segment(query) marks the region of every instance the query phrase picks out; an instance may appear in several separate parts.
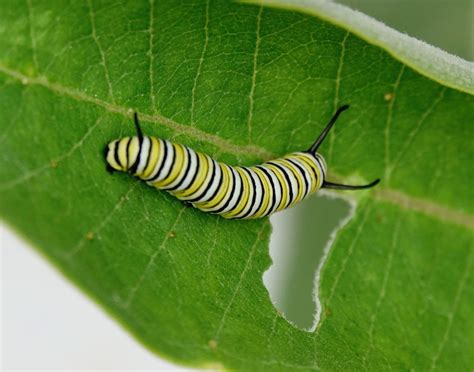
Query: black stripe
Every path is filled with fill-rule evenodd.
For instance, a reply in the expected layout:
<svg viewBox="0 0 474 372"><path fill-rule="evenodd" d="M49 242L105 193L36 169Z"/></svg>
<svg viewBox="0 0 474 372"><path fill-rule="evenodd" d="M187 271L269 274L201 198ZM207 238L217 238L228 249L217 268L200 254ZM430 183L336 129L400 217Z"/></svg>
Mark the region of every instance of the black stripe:
<svg viewBox="0 0 474 372"><path fill-rule="evenodd" d="M171 188L166 188L167 191L173 191L180 187L185 179L187 174L188 174L191 164L191 155L189 150L186 146L185 149L188 159L188 161L184 174L183 178L179 181L177 185Z"/></svg>
<svg viewBox="0 0 474 372"><path fill-rule="evenodd" d="M258 207L255 209L255 213L254 214L258 212L262 206L265 199L264 196L265 190L264 186L264 182L265 182L256 171L253 171L254 173L257 177L260 183L261 187L262 194L260 199Z"/></svg>
<svg viewBox="0 0 474 372"><path fill-rule="evenodd" d="M242 194L244 193L244 180L240 173L237 170L237 168L234 168L240 180L240 190L238 198L237 196L237 201L230 211L228 212L235 212L235 208L239 205L242 198ZM242 209L239 211L236 212L243 212L241 211L245 208L245 204ZM241 169L244 169L240 167L238 167Z"/></svg>
<svg viewBox="0 0 474 372"><path fill-rule="evenodd" d="M271 213L274 209L276 204L276 190L275 185L269 171L263 166L256 166L260 169L266 174L271 185L272 191L272 200L271 207L267 212L262 215L262 217L267 215Z"/></svg>
<svg viewBox="0 0 474 372"><path fill-rule="evenodd" d="M201 165L200 162L201 161L198 153L197 153L193 151L196 156L196 168L194 174L191 179L191 181L188 186L187 188L191 188L191 187L195 181L197 177L200 172Z"/></svg>
<svg viewBox="0 0 474 372"><path fill-rule="evenodd" d="M300 170L302 178L304 182L305 186L305 195L303 196L306 196L310 190L309 183L309 182L306 177L306 172L305 172L303 167L296 161L290 158L285 159L293 164Z"/></svg>
<svg viewBox="0 0 474 372"><path fill-rule="evenodd" d="M151 152L153 145L153 143L150 137L148 137L150 144L148 151L146 155L147 158L146 159L145 164L142 171L143 173L146 170L149 164Z"/></svg>
<svg viewBox="0 0 474 372"><path fill-rule="evenodd" d="M269 164L271 164L278 168L283 174L288 186L289 194L289 200L285 205L286 208L293 200L293 192L291 183L289 177L284 168L284 167L278 164L273 162L269 162ZM283 193L283 188L282 191Z"/></svg>
<svg viewBox="0 0 474 372"><path fill-rule="evenodd" d="M163 148L164 148L163 152L164 151L162 162L160 165L160 167L155 175L151 178L146 179L147 182L153 182L157 179L159 178L161 171L162 171L168 155L168 150L167 141L163 141L164 145ZM158 159L157 162L159 160L159 156L158 155ZM150 149L150 154L151 152L151 147Z"/></svg>
<svg viewBox="0 0 474 372"><path fill-rule="evenodd" d="M313 155L312 155L316 161L318 165L320 170L321 170L323 180L324 182L325 176L324 168L323 168L319 158Z"/></svg>
<svg viewBox="0 0 474 372"><path fill-rule="evenodd" d="M305 161L306 160L303 160L305 158L302 158L302 161L309 167L314 174L316 180L316 184L318 182L319 178L315 169L309 164L308 165L309 160Z"/></svg>
<svg viewBox="0 0 474 372"><path fill-rule="evenodd" d="M245 167L240 168L242 169L248 174L252 184L252 188L253 192L252 199L251 201L249 210L242 216L241 217L237 217L242 219L248 217L249 217L250 214L253 208L254 202L255 204L256 194L256 186L255 181L252 175L252 171Z"/></svg>
<svg viewBox="0 0 474 372"><path fill-rule="evenodd" d="M128 171L129 167L130 153L130 148L131 138L129 138L126 148L126 160L127 164L126 168Z"/></svg>
<svg viewBox="0 0 474 372"><path fill-rule="evenodd" d="M143 137L139 137L139 144L137 157L134 163L130 169L129 168L130 173L135 174L138 167L141 155L141 150L143 141Z"/></svg>
<svg viewBox="0 0 474 372"><path fill-rule="evenodd" d="M168 171L168 173L163 175L163 180L164 180L170 176L173 171L173 170L176 165L176 157L177 151L173 143L170 143L170 147L172 148L172 159L170 167Z"/></svg>
<svg viewBox="0 0 474 372"><path fill-rule="evenodd" d="M120 163L118 151L119 147L119 145L122 140L115 142L114 155L114 159L117 164L121 167L122 167L121 163Z"/></svg>
<svg viewBox="0 0 474 372"><path fill-rule="evenodd" d="M188 199L187 201L192 203L195 202L199 201L201 197L202 197L207 193L209 186L211 186L214 180L217 170L218 165L215 161L211 159L211 162L213 166L212 170L212 174L210 180L208 184L200 194L192 199ZM218 186L216 190L220 189L219 188L219 186ZM222 180L222 175L221 178Z"/></svg>
<svg viewBox="0 0 474 372"><path fill-rule="evenodd" d="M241 177L240 176L237 171L234 170L233 167L229 167L230 171L230 172L232 175L233 182L232 184L232 188L230 192L229 196L225 201L222 207L217 210L212 211L212 213L219 213L221 212L228 206L234 195L236 190L236 186L237 182L236 181L237 177ZM236 172L238 176L235 176L237 175L233 172Z"/></svg>
<svg viewBox="0 0 474 372"><path fill-rule="evenodd" d="M210 201L216 197L222 186L224 178L224 171L223 167L219 164L215 164L220 167L221 173L221 177L218 184L216 189L209 199L209 201Z"/></svg>

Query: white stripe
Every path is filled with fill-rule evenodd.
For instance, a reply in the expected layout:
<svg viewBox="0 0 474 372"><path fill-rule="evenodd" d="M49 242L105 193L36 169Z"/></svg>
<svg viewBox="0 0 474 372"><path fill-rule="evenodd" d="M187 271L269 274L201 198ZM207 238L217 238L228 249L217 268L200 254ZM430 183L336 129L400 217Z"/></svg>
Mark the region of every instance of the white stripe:
<svg viewBox="0 0 474 372"><path fill-rule="evenodd" d="M292 160L296 162L304 171L303 175L307 181L308 185L308 187L305 191L303 198L303 199L310 194L311 191L313 187L313 179L311 176L312 171L309 169L309 165L297 158L293 158Z"/></svg>
<svg viewBox="0 0 474 372"><path fill-rule="evenodd" d="M257 204L258 208L253 211L251 215L255 215L261 208L263 204L265 197L265 189L264 185L267 184L269 188L268 195L269 196L268 203L264 210L261 213L262 217L268 211L271 205L271 199L273 195L273 190L270 185L269 179L265 173L261 171L262 175L262 180L255 171L255 174L258 180L258 184L256 184L260 187L260 191L258 194L260 195L260 199L258 200L256 204Z"/></svg>
<svg viewBox="0 0 474 372"><path fill-rule="evenodd" d="M155 138L158 140L158 154L157 161L154 168L150 174L147 178L147 180L149 179L153 179L156 175L161 165L164 160L164 146L166 146L166 141L163 140L159 138ZM150 138L150 152L152 149L152 143L153 143Z"/></svg>
<svg viewBox="0 0 474 372"><path fill-rule="evenodd" d="M275 197L276 195L275 202L272 207L272 202L269 203L271 207L264 215L268 215L276 211L282 199L282 192L281 185L279 180L273 171L265 166L266 169L269 173L274 185L273 190Z"/></svg>
<svg viewBox="0 0 474 372"><path fill-rule="evenodd" d="M198 171L198 162L199 158L197 153L191 149L189 149L189 152L191 156L191 164L187 174L182 184L176 191L182 191L188 189L193 178L196 174Z"/></svg>
<svg viewBox="0 0 474 372"><path fill-rule="evenodd" d="M262 182L256 173L256 172L251 169L250 169L256 186L255 187L256 196L254 204L251 211L249 215L249 217L255 215L258 209L261 205L263 201L263 187Z"/></svg>
<svg viewBox="0 0 474 372"><path fill-rule="evenodd" d="M326 178L326 170L325 168L326 166L324 158L318 154L316 154L315 159L316 162L321 174L321 176L319 180L318 188L321 188L325 178Z"/></svg>
<svg viewBox="0 0 474 372"><path fill-rule="evenodd" d="M302 178L302 182L301 186L302 186L304 190L303 191L301 200L303 200L307 195L310 189L311 185L311 180L310 176L307 172L305 167L295 158L291 157L291 155L287 157L293 162L292 164L295 169ZM305 186L307 182L308 186ZM301 167L303 170L299 169ZM303 181L306 180L306 183Z"/></svg>
<svg viewBox="0 0 474 372"><path fill-rule="evenodd" d="M327 173L327 165L325 160L323 156L317 153L315 155L320 162L322 170L323 177L325 180Z"/></svg>
<svg viewBox="0 0 474 372"><path fill-rule="evenodd" d="M227 201L230 197L232 191L235 185L235 177L236 176L232 177L233 176L229 177L229 182L227 190L225 190L225 194L220 203L219 203L215 206L211 208L206 208L205 211L213 212L221 208ZM225 164L221 164L222 169L223 168L227 168L227 172L234 174L233 168ZM222 188L225 185L221 185Z"/></svg>
<svg viewBox="0 0 474 372"><path fill-rule="evenodd" d="M149 138L148 137L144 137L142 143L139 156L140 156L139 161L139 163L137 168L136 173L140 175L143 173L148 156L150 150L151 142Z"/></svg>
<svg viewBox="0 0 474 372"><path fill-rule="evenodd" d="M216 169L216 176L213 181L213 182L208 189L208 190L201 199L194 203L199 203L209 201L209 200L216 190L223 176L223 171L222 173L221 165L214 160L212 160Z"/></svg>
<svg viewBox="0 0 474 372"><path fill-rule="evenodd" d="M253 187L251 179L253 179L255 184L257 184L256 180L254 178L254 172L249 169L249 168L245 167L241 167L241 169L244 168L250 172L248 174L245 170L243 172L248 182L250 189L249 196L246 204L240 213L232 217L233 218L237 219L247 214L250 209L251 208L255 206L255 204L251 204L257 189L256 187Z"/></svg>
<svg viewBox="0 0 474 372"><path fill-rule="evenodd" d="M196 198L196 196L200 195L206 190L209 185L212 174L216 166L215 162L207 155L204 155L208 164L207 170L208 170L203 182L194 193L193 193L188 196L184 197L180 197L181 200L190 200ZM188 187L188 188L192 186L192 184L191 183Z"/></svg>
<svg viewBox="0 0 474 372"><path fill-rule="evenodd" d="M175 153L174 148L170 142L166 140L162 140L162 141L165 145L167 148L166 158L164 160L164 164L159 177L157 179L153 180L153 183L162 181L164 179L168 176L171 168L175 160ZM151 179L155 176L158 171L160 163L163 163L160 161L158 161L152 176L148 177ZM164 148L162 152L162 153L164 157Z"/></svg>
<svg viewBox="0 0 474 372"><path fill-rule="evenodd" d="M272 184L271 184L269 179L273 179L274 183L279 184L278 182L275 182L273 172L272 172L265 167L265 165L261 165L263 166L259 166L259 168L264 168L270 173L270 177L266 173L262 171L270 191L270 193L268 201L269 201L267 206L265 210L262 212L261 217L265 216L271 213L271 212L275 207L275 205L278 205L279 200L276 200L275 204L272 204L272 200L274 194L278 196L276 192L277 187L272 187ZM281 190L280 192L280 199L281 197Z"/></svg>
<svg viewBox="0 0 474 372"><path fill-rule="evenodd" d="M323 179L323 173L321 169L321 166L317 159L312 155L311 154L303 153L307 159L308 159L316 166L319 171L320 175L317 180L317 186L318 190L322 185ZM312 172L313 172L311 169L309 170Z"/></svg>
<svg viewBox="0 0 474 372"><path fill-rule="evenodd" d="M231 199L229 205L219 214L224 214L228 212L233 210L239 204L240 200L240 195L242 191L243 187L243 181L240 174L235 168L231 167L230 167L233 173L235 174L237 182L236 181L234 193Z"/></svg>
<svg viewBox="0 0 474 372"><path fill-rule="evenodd" d="M182 169L179 172L175 180L170 184L163 188L164 189L170 189L174 187L181 182L182 179L186 177L186 173L185 173L188 166L188 163L191 162L190 170L192 167L193 161L194 159L194 169L196 164L195 157L195 152L191 150L189 151L191 155L192 156L188 156L188 152L187 152L185 147L183 147L183 153L184 153L183 157L185 161L184 161L182 165ZM181 187L173 191L174 192L180 191L184 189L183 188L181 185Z"/></svg>
<svg viewBox="0 0 474 372"><path fill-rule="evenodd" d="M291 188L292 192L292 198L289 198L290 194L288 191L288 199L286 204L285 207L286 208L295 200L299 192L298 183L293 173L286 164L278 164L283 170L283 171L288 177L290 181L290 185L287 185L289 189ZM285 177L285 183L287 184L287 181Z"/></svg>

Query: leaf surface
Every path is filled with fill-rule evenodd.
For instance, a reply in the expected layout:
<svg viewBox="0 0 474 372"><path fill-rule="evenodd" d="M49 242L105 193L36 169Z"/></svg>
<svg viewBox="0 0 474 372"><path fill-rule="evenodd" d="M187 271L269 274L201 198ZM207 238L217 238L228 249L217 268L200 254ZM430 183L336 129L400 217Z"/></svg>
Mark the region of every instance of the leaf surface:
<svg viewBox="0 0 474 372"><path fill-rule="evenodd" d="M360 32L340 19L336 27L320 8L305 14L225 1L206 2L146 1L96 1L80 2L3 2L0 6L0 94L1 131L0 212L3 219L30 242L152 351L181 363L256 370L263 369L441 369L466 370L474 367L474 324L471 317L474 310L472 127L474 112L470 72L452 60L447 62L461 77L418 66L415 57L409 65L394 58L391 50L363 40ZM232 164L251 164L308 147L337 107L347 102L352 105L322 148L333 179L367 181L382 176L379 188L358 195L355 217L338 233L322 272L319 295L324 310L316 331L307 333L292 326L273 308L261 277L270 264L268 245L271 229L268 220L228 221L196 210L124 174L107 174L102 150L110 140L134 133L130 114L137 109L145 132L182 143Z"/></svg>

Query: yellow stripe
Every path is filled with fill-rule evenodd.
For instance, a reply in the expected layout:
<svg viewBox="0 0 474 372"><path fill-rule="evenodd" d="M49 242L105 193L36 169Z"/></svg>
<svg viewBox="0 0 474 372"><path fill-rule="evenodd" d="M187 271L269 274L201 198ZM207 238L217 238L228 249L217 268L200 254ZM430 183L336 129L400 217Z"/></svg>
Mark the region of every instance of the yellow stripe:
<svg viewBox="0 0 474 372"><path fill-rule="evenodd" d="M288 186L285 181L284 174L283 176L282 171L275 166L271 164L264 164L266 165L264 166L274 172L272 173L277 177L279 182L281 186L281 198L280 203L275 210L276 211L282 210L285 207L288 200L289 194Z"/></svg>
<svg viewBox="0 0 474 372"><path fill-rule="evenodd" d="M293 195L297 191L297 195L293 197L293 201L287 206L289 207L293 205L302 199L303 195L304 181L301 177L300 173L297 170L297 169L291 162L284 158L280 159L277 159L273 161L283 166L290 171L293 175L295 179L297 186L297 190L293 190ZM291 185L290 183L290 187L292 187Z"/></svg>
<svg viewBox="0 0 474 372"><path fill-rule="evenodd" d="M301 157L301 154L290 154L288 157L293 159L298 162L299 165L303 167L305 171L309 173L310 179L310 183L308 186L309 190L307 191L307 195L311 194L314 190L314 185L317 185L317 181L318 182L315 178L314 174L311 169L314 169L310 166L307 166L308 163L304 160L300 161Z"/></svg>
<svg viewBox="0 0 474 372"><path fill-rule="evenodd" d="M297 157L306 164L312 179L313 179L311 193L316 191L318 189L318 185L320 177L320 173L318 168L315 163L311 161L312 160L306 158L306 156L298 154ZM314 173L314 172L311 171L313 168L316 172L316 179Z"/></svg>
<svg viewBox="0 0 474 372"><path fill-rule="evenodd" d="M115 147L117 146L117 142L119 141L113 141L109 145L108 144L109 148L106 161L110 164L110 166L115 169L120 169L121 167L115 160Z"/></svg>
<svg viewBox="0 0 474 372"><path fill-rule="evenodd" d="M229 167L226 165L221 163L217 163L221 170L222 176L222 182L219 188L217 195L212 199L206 202L201 203L197 204L198 208L203 209L209 209L213 208L220 203L221 203L226 194L229 189L229 187L233 186L231 179Z"/></svg>
<svg viewBox="0 0 474 372"><path fill-rule="evenodd" d="M192 184L185 190L179 191L174 195L179 198L184 198L189 196L196 192L202 185L205 180L210 168L209 163L211 159L203 154L196 152L197 157L198 156L200 165L199 172Z"/></svg>
<svg viewBox="0 0 474 372"><path fill-rule="evenodd" d="M136 161L139 154L140 147L139 145L139 141L138 137L132 137L129 147L129 167L131 167Z"/></svg>
<svg viewBox="0 0 474 372"><path fill-rule="evenodd" d="M240 174L242 181L242 187L243 189L241 197L241 201L236 205L237 206L225 214L223 214L224 219L225 218L229 218L234 216L242 212L242 211L248 203L250 194L250 189L251 189L247 173L243 171L241 167L235 167L237 168L233 168Z"/></svg>
<svg viewBox="0 0 474 372"><path fill-rule="evenodd" d="M320 188L323 177L321 172L321 168L316 164L315 165L315 161L308 159L311 163L311 166L316 170L317 176L317 182L316 182L312 191L313 192L317 191Z"/></svg>
<svg viewBox="0 0 474 372"><path fill-rule="evenodd" d="M185 168L190 160L185 151L184 146L177 144L172 144L175 151L175 156L173 160L169 174L166 178L161 181L153 184L156 187L165 187L172 183L177 178L180 173L185 171Z"/></svg>
<svg viewBox="0 0 474 372"><path fill-rule="evenodd" d="M263 201L261 207L253 214L252 218L256 218L260 217L267 208L270 201L271 196L273 196L273 191L267 179L265 174L260 169L256 167L252 167L251 170L254 171L257 176L261 181L263 189L262 192L262 197Z"/></svg>
<svg viewBox="0 0 474 372"><path fill-rule="evenodd" d="M125 166L121 167L124 171L127 170L128 160L127 153L126 148L127 150L127 145L130 137L125 137L120 140L118 150L118 155L120 163L124 165Z"/></svg>
<svg viewBox="0 0 474 372"><path fill-rule="evenodd" d="M161 159L163 156L163 148L161 148L159 141L154 137L149 137L151 142L150 145L148 163L146 167L140 176L143 179L149 178L156 166L158 161L159 156L159 154Z"/></svg>

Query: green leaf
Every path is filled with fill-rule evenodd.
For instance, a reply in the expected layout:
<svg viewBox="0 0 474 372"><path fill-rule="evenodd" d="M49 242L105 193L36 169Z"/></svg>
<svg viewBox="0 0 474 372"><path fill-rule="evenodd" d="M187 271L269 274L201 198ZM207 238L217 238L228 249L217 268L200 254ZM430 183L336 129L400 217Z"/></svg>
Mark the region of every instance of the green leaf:
<svg viewBox="0 0 474 372"><path fill-rule="evenodd" d="M21 2L6 0L0 6L0 101L1 127L0 212L3 219L36 247L70 279L90 295L137 338L154 352L180 363L246 369L413 369L468 370L474 367L474 312L472 124L474 120L472 65L390 31L346 8L317 2L300 2L297 8L310 14L223 1L206 2L147 1ZM138 110L145 132L183 143L232 164L249 164L308 147L333 112L343 102L352 105L320 151L327 159L332 178L366 180L381 176L383 182L373 191L350 195L357 204L354 218L338 232L322 272L319 295L324 310L315 332L306 332L293 327L273 308L261 276L269 266L268 243L271 230L268 220L230 221L198 211L124 174L108 175L102 152L107 141L133 133L131 111Z"/></svg>

